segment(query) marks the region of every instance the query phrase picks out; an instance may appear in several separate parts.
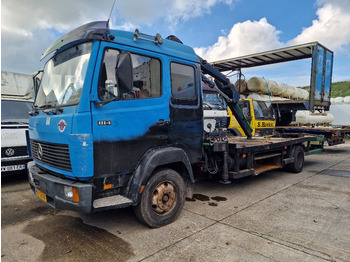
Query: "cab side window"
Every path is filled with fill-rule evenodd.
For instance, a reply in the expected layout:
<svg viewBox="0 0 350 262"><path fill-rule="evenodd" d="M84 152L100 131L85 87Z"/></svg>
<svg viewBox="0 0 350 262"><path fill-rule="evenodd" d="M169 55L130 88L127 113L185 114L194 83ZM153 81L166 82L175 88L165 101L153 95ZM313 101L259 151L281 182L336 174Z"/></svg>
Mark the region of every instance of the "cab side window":
<svg viewBox="0 0 350 262"><path fill-rule="evenodd" d="M195 76L195 71L194 67L173 62L171 64L171 86L173 102L177 100L196 100L197 96Z"/></svg>
<svg viewBox="0 0 350 262"><path fill-rule="evenodd" d="M161 84L161 63L158 59L146 56L135 54L130 54L131 56L133 71L133 85L131 91L119 90L118 87L118 83L115 75L117 58L120 53L118 50L106 48L105 51L103 61L101 65L98 88L98 93L100 101L106 101L114 99L117 100L123 100L142 99L159 97L162 95Z"/></svg>

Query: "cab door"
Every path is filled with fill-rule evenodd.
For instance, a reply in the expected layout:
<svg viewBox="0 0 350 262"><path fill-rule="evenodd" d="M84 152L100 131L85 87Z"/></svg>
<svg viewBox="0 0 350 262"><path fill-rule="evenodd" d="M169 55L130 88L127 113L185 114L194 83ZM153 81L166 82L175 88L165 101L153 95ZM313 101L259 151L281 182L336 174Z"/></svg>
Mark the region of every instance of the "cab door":
<svg viewBox="0 0 350 262"><path fill-rule="evenodd" d="M194 63L185 62L184 61L170 61L171 94L170 101L170 128L169 132L170 138L172 144L181 148L186 152L191 162L197 162L202 158L203 120L202 98L200 82L200 68Z"/></svg>
<svg viewBox="0 0 350 262"><path fill-rule="evenodd" d="M95 101L91 105L92 109L94 146L94 176L125 172L132 172L144 153L150 148L164 145L168 143L168 124L170 120L169 113L168 101L163 94L162 63L161 57L149 52L145 54L140 54L133 50L124 50L116 46L108 46L103 42L99 58L100 64L96 68L96 75L94 83L96 90L92 95ZM131 86L126 88L120 76L119 80L117 70L125 70L118 64L121 59L129 59L133 68ZM118 74L128 74L127 70Z"/></svg>

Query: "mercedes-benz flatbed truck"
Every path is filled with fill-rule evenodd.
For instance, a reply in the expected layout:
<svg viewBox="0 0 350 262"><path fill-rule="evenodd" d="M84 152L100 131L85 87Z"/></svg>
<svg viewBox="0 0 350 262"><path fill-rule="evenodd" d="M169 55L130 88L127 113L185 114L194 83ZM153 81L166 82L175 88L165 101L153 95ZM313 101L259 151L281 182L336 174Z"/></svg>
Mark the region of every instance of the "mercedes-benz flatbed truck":
<svg viewBox="0 0 350 262"><path fill-rule="evenodd" d="M50 46L43 56L55 52L45 65L29 122L28 147L33 160L28 164L30 185L36 195L52 207L88 213L109 209L133 206L138 219L150 227L159 227L173 222L180 214L187 197L192 197L195 170L202 170L200 176L216 164L218 170L217 174L222 184L229 184L232 179L260 174L265 171L282 168L295 172L303 171L304 155L309 149L308 145L317 138L307 136L295 138L264 138L252 137L249 124L238 105L239 95L228 79L204 60L196 55L193 49L183 44L174 35L163 39L159 34L152 36L141 33L137 30L133 33L109 29L108 22L92 22L76 29L65 35ZM244 130L246 137L231 137L225 129L207 133L203 129L203 109L201 80L212 87L216 86ZM215 79L215 85L208 79L208 75Z"/></svg>

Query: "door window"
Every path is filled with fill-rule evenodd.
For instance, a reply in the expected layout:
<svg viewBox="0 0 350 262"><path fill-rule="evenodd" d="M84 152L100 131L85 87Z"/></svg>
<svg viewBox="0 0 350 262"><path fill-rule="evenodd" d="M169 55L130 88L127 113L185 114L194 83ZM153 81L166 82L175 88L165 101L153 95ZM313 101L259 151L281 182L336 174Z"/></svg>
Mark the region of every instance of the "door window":
<svg viewBox="0 0 350 262"><path fill-rule="evenodd" d="M161 64L159 60L155 58L136 54L131 54L132 65L133 69L133 85L132 90L127 92L118 89L118 85L115 74L117 58L121 51L115 49L107 48L105 50L100 72L98 88L98 96L101 101L118 100L122 100L143 99L160 97L162 95L161 82Z"/></svg>
<svg viewBox="0 0 350 262"><path fill-rule="evenodd" d="M176 100L196 100L197 98L196 86L195 75L195 69L191 66L181 64L172 62L174 63L171 63L171 82L172 98Z"/></svg>

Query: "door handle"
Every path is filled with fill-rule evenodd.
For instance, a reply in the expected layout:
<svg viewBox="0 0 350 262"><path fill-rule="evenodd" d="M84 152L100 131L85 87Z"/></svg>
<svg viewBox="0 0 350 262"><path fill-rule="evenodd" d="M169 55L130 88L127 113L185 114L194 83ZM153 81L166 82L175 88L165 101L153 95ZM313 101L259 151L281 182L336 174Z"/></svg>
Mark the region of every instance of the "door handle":
<svg viewBox="0 0 350 262"><path fill-rule="evenodd" d="M170 124L168 123L170 122L163 119L159 119L156 123L156 124L162 126Z"/></svg>

